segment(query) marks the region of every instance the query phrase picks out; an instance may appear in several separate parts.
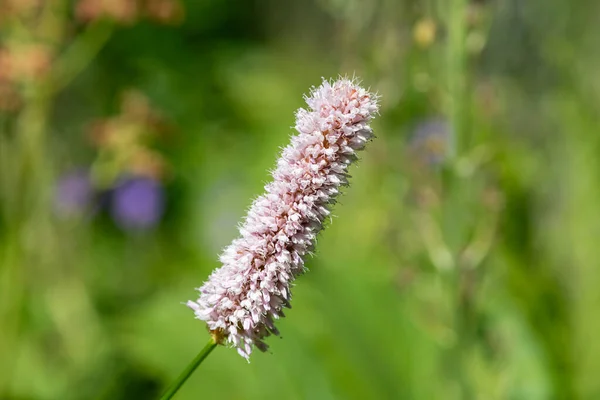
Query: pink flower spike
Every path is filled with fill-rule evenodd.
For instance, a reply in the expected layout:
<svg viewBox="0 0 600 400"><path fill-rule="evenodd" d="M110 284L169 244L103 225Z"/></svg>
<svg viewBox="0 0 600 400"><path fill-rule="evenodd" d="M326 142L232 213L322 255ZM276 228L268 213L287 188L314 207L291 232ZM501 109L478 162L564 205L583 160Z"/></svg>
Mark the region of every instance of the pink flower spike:
<svg viewBox="0 0 600 400"><path fill-rule="evenodd" d="M206 283L199 290L199 299L187 303L198 319L205 320L213 336L237 348L239 354L248 360L254 346L265 352L268 347L262 340L271 334L278 334L273 321L284 316L283 307L290 308L291 293L290 288L294 279L305 271L304 257L311 252L317 236L341 187L348 184L348 167L356 158L356 152L364 148L366 142L373 137L370 122L378 111L378 98L361 87L353 80L343 78L333 82L325 81L305 98L310 110L299 109L296 114L296 135L291 138L291 142L283 151L272 174L273 180L265 186L265 193L254 201L239 231L241 236L225 249L220 258L223 265L212 273Z"/></svg>

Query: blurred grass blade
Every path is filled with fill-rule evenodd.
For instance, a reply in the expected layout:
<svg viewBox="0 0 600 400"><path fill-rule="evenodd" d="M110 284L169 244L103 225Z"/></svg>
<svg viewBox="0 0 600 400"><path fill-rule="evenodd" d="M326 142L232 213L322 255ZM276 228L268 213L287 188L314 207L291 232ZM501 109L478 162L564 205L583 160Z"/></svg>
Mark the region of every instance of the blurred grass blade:
<svg viewBox="0 0 600 400"><path fill-rule="evenodd" d="M54 68L53 79L51 79L51 86L50 90L55 93L63 89L87 67L96 56L111 36L114 29L114 23L105 19L101 19L91 23L87 29L73 41L73 42L58 59Z"/></svg>

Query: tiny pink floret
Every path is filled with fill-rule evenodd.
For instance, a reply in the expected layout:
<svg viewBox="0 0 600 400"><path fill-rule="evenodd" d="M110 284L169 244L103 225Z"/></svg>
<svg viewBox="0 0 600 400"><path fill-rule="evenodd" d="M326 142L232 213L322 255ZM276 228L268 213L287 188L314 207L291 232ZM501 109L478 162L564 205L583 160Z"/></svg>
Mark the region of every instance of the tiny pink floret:
<svg viewBox="0 0 600 400"><path fill-rule="evenodd" d="M264 352L268 347L263 339L271 334L279 335L273 321L284 316L283 308L290 307L292 281L305 271L304 257L311 251L342 185L348 185L348 166L356 159L356 154L373 136L370 121L378 111L377 97L359 86L353 80L341 79L332 83L325 81L306 98L310 110L299 109L296 115L296 135L291 138L291 142L283 151L272 174L274 180L265 186L265 194L254 200L239 231L241 236L225 249L219 260L224 264L212 273L206 283L199 290L199 299L187 303L198 319L206 321L209 329L238 350L239 354L248 359L255 346Z"/></svg>

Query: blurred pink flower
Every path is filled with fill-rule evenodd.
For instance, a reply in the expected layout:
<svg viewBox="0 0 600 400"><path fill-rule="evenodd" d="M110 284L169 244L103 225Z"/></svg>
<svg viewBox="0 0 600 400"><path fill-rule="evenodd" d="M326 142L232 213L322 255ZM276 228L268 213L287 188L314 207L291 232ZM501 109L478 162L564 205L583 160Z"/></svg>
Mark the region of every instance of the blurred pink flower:
<svg viewBox="0 0 600 400"><path fill-rule="evenodd" d="M139 12L139 6L137 1L133 0L79 0L76 4L75 13L76 17L81 21L87 22L95 20L103 17L107 17L121 23L128 24L135 22Z"/></svg>
<svg viewBox="0 0 600 400"><path fill-rule="evenodd" d="M312 248L341 186L347 184L348 167L356 158L356 151L361 150L373 134L369 123L378 110L378 98L348 79L341 79L332 83L325 81L305 99L311 110L300 109L296 115L296 129L299 133L283 151L272 174L274 180L265 187L266 193L254 201L240 230L241 236L225 249L220 258L223 266L213 272L206 283L199 290L200 298L187 303L198 319L206 321L212 333L237 348L240 355L248 359L254 345L264 352L268 347L262 340L272 333L279 334L273 321L284 316L282 309L290 306L290 286L292 281L305 270L303 258Z"/></svg>

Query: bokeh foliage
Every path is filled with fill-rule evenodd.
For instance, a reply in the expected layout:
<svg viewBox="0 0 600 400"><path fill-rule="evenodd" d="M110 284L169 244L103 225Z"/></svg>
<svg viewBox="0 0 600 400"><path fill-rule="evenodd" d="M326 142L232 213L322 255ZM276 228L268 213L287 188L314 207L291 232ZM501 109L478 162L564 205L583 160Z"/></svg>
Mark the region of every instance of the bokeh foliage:
<svg viewBox="0 0 600 400"><path fill-rule="evenodd" d="M0 13L0 399L155 399L209 338L205 328L183 304L218 264L217 253L236 236L236 224L268 178L277 154L292 132L293 112L302 105L302 95L323 76L356 75L381 95L381 114L373 126L377 136L352 172L352 183L335 208L333 221L319 239L315 256L308 263L311 272L297 280L292 309L279 324L283 337L269 339L270 353L254 355L249 365L232 350L217 348L180 392L177 398L286 399L503 399L598 398L600 394L600 318L599 211L600 183L600 82L598 76L599 3L593 1L441 0L188 1L162 0L1 0ZM151 179L159 190L128 193L135 207L115 211L131 177ZM65 181L75 170L84 181Z"/></svg>

